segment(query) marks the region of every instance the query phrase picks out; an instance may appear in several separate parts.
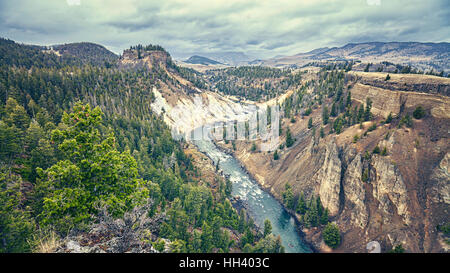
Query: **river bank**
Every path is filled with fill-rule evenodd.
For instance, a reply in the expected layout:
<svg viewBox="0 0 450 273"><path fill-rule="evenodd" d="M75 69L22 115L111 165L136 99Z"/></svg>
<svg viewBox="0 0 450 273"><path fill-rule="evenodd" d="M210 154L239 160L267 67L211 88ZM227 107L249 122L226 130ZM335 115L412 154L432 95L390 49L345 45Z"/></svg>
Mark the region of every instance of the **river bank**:
<svg viewBox="0 0 450 273"><path fill-rule="evenodd" d="M306 228L302 223L299 215L292 210L286 207L283 203L282 199L271 191L271 188L263 185L246 167L238 158L233 150L218 143L214 143L217 148L222 152L234 158L238 162L240 166L249 177L254 181L255 181L260 188L272 197L278 201L278 202L289 215L294 218L298 234L308 246L314 253L328 253L334 251L324 243L321 233L321 229L317 228Z"/></svg>
<svg viewBox="0 0 450 273"><path fill-rule="evenodd" d="M261 186L255 178L234 156L232 152L209 141L208 148L202 147L196 144L197 148L215 163L219 162L219 170L224 175L231 175L230 179L233 180L233 195L241 197L244 202L248 201L247 207L251 216L255 219L255 224L262 226L263 222L266 218L270 218L274 229L274 235L278 232L281 237L287 252L319 252L315 245L307 240L307 234L303 232L299 219L291 212L286 209L276 197L267 189ZM204 146L205 142L200 144Z"/></svg>

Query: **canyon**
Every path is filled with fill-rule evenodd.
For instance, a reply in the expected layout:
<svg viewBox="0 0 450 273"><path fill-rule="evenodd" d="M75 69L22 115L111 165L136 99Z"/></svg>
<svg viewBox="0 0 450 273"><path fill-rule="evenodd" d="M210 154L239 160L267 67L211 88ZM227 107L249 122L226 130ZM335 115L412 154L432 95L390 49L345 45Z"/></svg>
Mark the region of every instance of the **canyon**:
<svg viewBox="0 0 450 273"><path fill-rule="evenodd" d="M344 129L340 134L329 134L321 138L314 134L315 130L308 129L308 119L298 113L293 124L287 117L281 119L284 128L289 128L295 140L293 147L278 150L280 158L275 161L270 151L252 151L252 145L259 141L238 140L231 142L220 140L215 143L236 157L256 181L280 201L286 184L291 185L295 195L302 193L308 198L318 196L329 213L331 220L338 225L342 233L343 241L337 252L365 252L367 243L374 240L380 242L383 251L387 251L400 244L409 252L439 252L448 250L443 234L435 228L440 225L445 225L448 219L449 201L449 162L450 102L449 95L450 79L425 75L390 74L391 80L385 80L387 73L349 71L345 76L345 90L351 92L351 105L362 105L369 98L372 102L373 119ZM183 116L189 117L184 131L205 125L233 120L245 120L250 112L249 105L256 105L258 109L267 107L270 103L238 102L235 98L215 92L198 90L198 94L188 97L181 95L178 100L173 100L171 94L162 90L155 90L157 100L151 105L155 111L164 115L166 122L172 125L176 123L174 109L182 109ZM321 228L303 228L307 239L320 251L329 251L320 236ZM426 114L425 118L414 120L411 128L399 126L400 117L413 112L419 106L424 107ZM311 113L313 128L319 129L321 125L321 106ZM295 92L290 90L270 101L280 104ZM386 148L387 155L371 154L375 147ZM304 78L315 78L315 71L307 71ZM396 122L383 123L390 114ZM377 129L364 133L372 125ZM309 94L314 95L315 89L310 89ZM361 138L354 142L355 135ZM281 136L281 144L286 138ZM367 178L363 178L365 171Z"/></svg>

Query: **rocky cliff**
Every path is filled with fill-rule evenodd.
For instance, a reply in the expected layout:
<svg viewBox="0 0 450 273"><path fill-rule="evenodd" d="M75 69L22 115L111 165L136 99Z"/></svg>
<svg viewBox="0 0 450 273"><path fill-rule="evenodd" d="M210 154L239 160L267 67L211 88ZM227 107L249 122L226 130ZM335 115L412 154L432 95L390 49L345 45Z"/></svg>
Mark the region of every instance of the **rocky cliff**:
<svg viewBox="0 0 450 273"><path fill-rule="evenodd" d="M441 252L447 249L446 243L442 243L442 235L437 229L437 225L445 225L449 220L450 177L449 172L449 150L448 133L450 129L450 99L441 90L448 90L448 80L443 78L441 83L432 85L437 91L422 92L428 85L426 75L423 83L416 79L416 86L422 86L418 90L400 91L397 87L400 81L408 81L407 77L395 79L392 88L388 83L376 84L373 79L362 76L363 80L359 78L351 78L348 82L354 104L361 104L369 97L373 103L372 113L374 117L373 121L348 127L341 133L327 135L323 138L312 135L313 131L307 128L308 119L304 118L293 124L287 120L283 123L289 126L297 142L290 148L279 150L280 160L274 160L272 154L265 152L252 152L249 142L236 142L235 155L258 181L280 199L286 183L290 183L295 195L302 193L306 196L320 196L322 203L329 211L332 221L336 222L342 231L342 245L335 251L354 252L366 252L366 244L372 240L380 241L383 251L387 251L400 244L409 252ZM417 106L422 106L427 114L423 119L414 119L410 128L400 124L401 117L411 114ZM315 127L321 126L321 108L314 111L311 116ZM396 118L389 124L382 122L390 113ZM386 148L383 154L372 152L377 145L382 150ZM366 130L376 123L376 129L372 131ZM309 236L318 240L321 236ZM361 137L355 142L354 135ZM223 146L232 146L222 143L218 143Z"/></svg>

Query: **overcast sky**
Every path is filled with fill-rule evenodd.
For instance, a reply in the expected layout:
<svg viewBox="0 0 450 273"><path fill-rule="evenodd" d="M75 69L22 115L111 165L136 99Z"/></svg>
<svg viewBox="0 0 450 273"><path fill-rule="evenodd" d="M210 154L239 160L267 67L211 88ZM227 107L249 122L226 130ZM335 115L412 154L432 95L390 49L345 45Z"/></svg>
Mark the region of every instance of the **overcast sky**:
<svg viewBox="0 0 450 273"><path fill-rule="evenodd" d="M353 0L345 1L323 0L272 0L268 1L262 0L247 1L241 0L151 0L144 1L133 0L0 0L0 36L21 42L45 45L85 41L98 43L117 53L134 44L159 44L166 48L174 57L185 57L194 53L232 51L242 52L260 58L265 58L277 55L290 55L326 46L342 46L349 42L394 41L450 42L450 9L449 0Z"/></svg>

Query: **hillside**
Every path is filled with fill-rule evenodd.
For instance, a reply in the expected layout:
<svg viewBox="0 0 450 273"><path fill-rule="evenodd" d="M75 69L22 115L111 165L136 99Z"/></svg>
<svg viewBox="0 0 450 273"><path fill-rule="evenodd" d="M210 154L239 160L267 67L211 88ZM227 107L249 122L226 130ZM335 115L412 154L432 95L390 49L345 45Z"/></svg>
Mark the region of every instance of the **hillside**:
<svg viewBox="0 0 450 273"><path fill-rule="evenodd" d="M107 63L113 64L118 58L118 56L104 47L100 45L92 43L83 42L79 43L72 43L60 45L55 45L51 46L52 50L58 55L65 56L70 56L75 58L81 61L84 65L88 63L94 65L103 65Z"/></svg>
<svg viewBox="0 0 450 273"><path fill-rule="evenodd" d="M302 74L288 69L284 70L276 68L252 66L241 66L239 67L235 67L220 69L211 69L205 72L205 78L212 90L216 90L225 95L232 95L244 100L261 101L268 100L282 94L287 90L295 88Z"/></svg>
<svg viewBox="0 0 450 273"><path fill-rule="evenodd" d="M0 38L0 65L22 67L30 68L31 66L43 68L41 67L57 67L59 68L65 65L73 65L79 62L73 58L69 57L64 58L55 54L50 54L46 53L47 48L45 47L32 45L20 44L8 39Z"/></svg>
<svg viewBox="0 0 450 273"><path fill-rule="evenodd" d="M19 44L11 40L0 38L0 65L6 65L10 66L14 65L20 67L55 67L60 68L67 65L74 66L81 66L86 64L90 64L94 66L114 66L118 58L119 57L101 45L90 43L73 43L61 45L47 46L42 46Z"/></svg>
<svg viewBox="0 0 450 273"><path fill-rule="evenodd" d="M124 52L115 65L96 64L92 60L87 64L76 56L88 56L93 52L83 52L83 45L74 56L66 57L50 52L43 52L46 48L22 45L6 40L1 52L8 56L0 70L0 229L0 252L221 252L263 251L274 252L284 251L274 235L264 237L244 211L236 211L230 200L231 187L230 181L211 170L216 170L209 160L182 140L174 140L168 127L160 113L155 113L151 106L161 92L171 101L184 98L190 100L189 94L198 93L199 89L182 75L196 80L196 74L192 71L177 67L172 61L170 56L161 46L134 46Z"/></svg>
<svg viewBox="0 0 450 273"><path fill-rule="evenodd" d="M339 227L342 233L342 243L337 252L365 252L366 243L375 240L380 242L384 253L400 245L409 252L444 252L448 250L447 240L442 227L448 227L449 203L449 191L448 160L450 147L448 141L450 102L448 97L449 79L422 75L393 75L389 81L385 81L386 73L372 73L352 72L342 77L335 77L332 72L323 72L317 74L314 85L306 85L303 92L293 93L293 98L285 100L299 103L289 104L291 114L282 120L281 144L277 151L278 159L271 153L258 151L260 142L236 141L233 148L231 143L218 142L221 146L233 153L258 182L293 210L302 223L307 236L319 249L326 250L321 234L322 229L300 205L301 201L319 197L332 219ZM340 80L345 86L341 95L326 87ZM293 199L286 200L286 191L292 192ZM292 112L300 105L299 115ZM294 141L288 142L287 130Z"/></svg>
<svg viewBox="0 0 450 273"><path fill-rule="evenodd" d="M400 246L408 252L447 252L449 195L448 180L448 131L450 103L448 96L450 82L448 78L427 75L407 74L392 74L388 80L386 73L328 70L324 68L319 70L304 71L273 99L270 103L280 105L283 115L280 131L281 139L276 153L259 151L261 141L237 140L217 141L218 145L235 156L255 179L296 214L309 241L322 251L331 251L323 242L322 216L337 224L342 233L342 243L334 252L365 252L366 243L375 240L380 242L384 253ZM171 124L176 124L176 109L182 109L183 116L192 116L193 130L206 124L235 119L239 122L248 118L246 109L233 107L229 113L245 115L235 117L227 115L226 105L206 98L199 112L194 105L185 107L183 100L164 107L166 119ZM219 73L221 81L241 87L229 90L243 90L245 81L255 84L262 79L273 84L282 76L290 75L290 71L271 69L241 67L209 71L205 74L208 82ZM302 202L311 208L311 202L318 202L326 209L325 213L299 207ZM241 98L251 98L255 93L234 93ZM270 90L261 89L259 95L269 97ZM264 110L269 102L255 103ZM214 109L220 108L220 115L214 115ZM165 100L160 99L158 105L163 105ZM231 107L235 102L228 102Z"/></svg>

